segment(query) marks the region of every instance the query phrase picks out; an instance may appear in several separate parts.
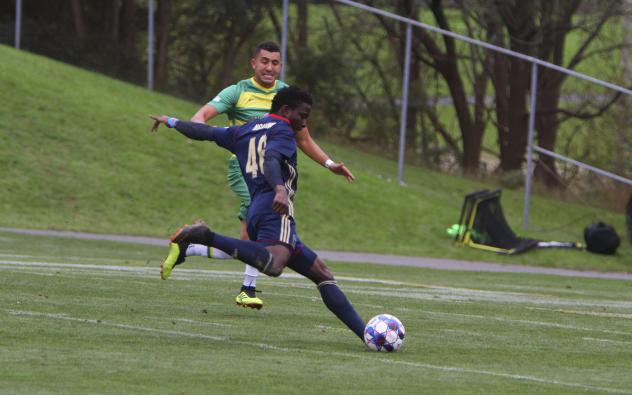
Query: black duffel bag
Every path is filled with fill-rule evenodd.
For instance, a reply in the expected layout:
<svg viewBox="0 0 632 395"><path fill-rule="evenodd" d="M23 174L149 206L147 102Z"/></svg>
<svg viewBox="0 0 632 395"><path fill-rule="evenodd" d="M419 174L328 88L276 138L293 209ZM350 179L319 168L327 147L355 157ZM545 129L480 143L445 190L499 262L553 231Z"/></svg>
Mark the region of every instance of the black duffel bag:
<svg viewBox="0 0 632 395"><path fill-rule="evenodd" d="M609 255L614 255L620 243L620 237L611 225L599 222L587 226L584 231L584 237L586 245L586 249L591 252Z"/></svg>

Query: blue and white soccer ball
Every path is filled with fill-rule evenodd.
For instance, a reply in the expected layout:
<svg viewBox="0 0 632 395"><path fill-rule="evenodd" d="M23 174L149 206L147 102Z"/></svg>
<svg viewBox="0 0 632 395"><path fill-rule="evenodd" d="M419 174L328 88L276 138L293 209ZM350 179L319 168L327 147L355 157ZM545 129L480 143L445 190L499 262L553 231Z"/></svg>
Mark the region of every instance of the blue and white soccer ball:
<svg viewBox="0 0 632 395"><path fill-rule="evenodd" d="M373 351L382 351L391 352L398 351L403 345L405 334L405 328L399 319L392 315L386 314L381 314L372 318L367 324L364 331L364 340L366 345Z"/></svg>

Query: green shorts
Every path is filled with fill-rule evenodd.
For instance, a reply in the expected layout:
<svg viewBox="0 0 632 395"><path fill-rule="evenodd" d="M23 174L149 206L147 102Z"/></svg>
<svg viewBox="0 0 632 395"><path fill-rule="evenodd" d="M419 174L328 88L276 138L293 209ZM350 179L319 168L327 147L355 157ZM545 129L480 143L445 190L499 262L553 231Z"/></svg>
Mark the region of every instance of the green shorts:
<svg viewBox="0 0 632 395"><path fill-rule="evenodd" d="M240 207L238 217L241 220L246 220L248 210L251 201L249 192L241 171L237 157L233 155L229 158L227 178L228 184L232 191L236 194L240 201Z"/></svg>

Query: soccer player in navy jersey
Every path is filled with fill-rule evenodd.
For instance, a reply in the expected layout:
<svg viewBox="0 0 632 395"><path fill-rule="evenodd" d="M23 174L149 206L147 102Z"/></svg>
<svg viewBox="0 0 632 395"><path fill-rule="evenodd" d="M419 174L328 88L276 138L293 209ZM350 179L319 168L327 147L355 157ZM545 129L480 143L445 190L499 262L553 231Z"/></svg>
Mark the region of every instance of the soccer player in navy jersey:
<svg viewBox="0 0 632 395"><path fill-rule="evenodd" d="M190 120L195 122L206 123L220 114L226 114L230 125L240 125L269 113L272 101L277 92L288 85L277 79L282 69L280 46L273 42L262 42L256 47L250 63L254 73L253 77L242 80L225 88L198 110ZM335 163L312 138L307 127L296 133L297 146L311 159L327 168L334 174L342 175L349 181L354 181L354 176L343 163ZM240 239L248 240L246 217L250 201L250 195L242 175L237 158L233 154L229 160L227 178L230 189L236 194L240 202L238 218L240 222ZM261 309L264 301L256 295L256 285L259 271L246 264L241 288L234 301L240 306ZM205 256L220 259L233 258L220 250L192 243L187 249L186 256Z"/></svg>
<svg viewBox="0 0 632 395"><path fill-rule="evenodd" d="M191 242L217 248L270 276L278 277L286 266L313 281L317 286L325 305L359 337L363 339L364 322L338 286L329 268L310 248L303 244L296 232L293 203L298 181L297 156L295 133L303 128L311 112L312 100L310 94L295 87L287 87L280 90L274 97L269 115L242 125L225 128L212 127L205 124L183 121L163 115L150 117L156 122L151 130L156 130L162 123L192 139L212 141L235 154L252 198L247 218L247 228L250 240L243 240L227 237L211 231L207 225L201 222L181 227L171 238L169 254L161 266L161 277L165 279L169 277L174 267L184 261L187 248Z"/></svg>

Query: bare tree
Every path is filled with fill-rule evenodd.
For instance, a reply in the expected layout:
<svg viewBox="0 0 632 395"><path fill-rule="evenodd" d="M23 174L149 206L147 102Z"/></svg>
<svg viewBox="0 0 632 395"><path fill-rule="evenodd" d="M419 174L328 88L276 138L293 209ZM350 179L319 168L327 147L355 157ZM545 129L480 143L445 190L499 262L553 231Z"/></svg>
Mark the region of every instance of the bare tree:
<svg viewBox="0 0 632 395"><path fill-rule="evenodd" d="M300 48L306 48L308 45L308 18L309 14L308 1L306 0L297 0L296 3L297 7L296 32L297 30L295 47Z"/></svg>
<svg viewBox="0 0 632 395"><path fill-rule="evenodd" d="M581 0L560 0L549 3L543 0L541 14L542 20L541 28L542 40L538 56L551 62L574 70L582 61L591 56L591 45L599 35L608 21L619 14L619 0L602 1L597 11L588 11L579 22L573 25L573 19L580 7ZM562 86L568 78L568 74L562 74L550 69L542 70L538 86L538 114L537 118L538 136L538 142L540 146L549 150L555 150L558 130L561 121L569 117L576 118L597 117L602 115L620 95L615 93L612 100L596 106L596 110L589 114L585 112L569 109L565 111L567 117L560 118L560 101ZM536 168L536 176L546 184L550 186L560 185L559 179L553 158L544 155L538 162ZM586 32L585 38L575 53L571 55L569 60L565 63L563 58L566 36L574 29L580 29ZM612 48L606 52L612 52Z"/></svg>
<svg viewBox="0 0 632 395"><path fill-rule="evenodd" d="M158 89L163 90L166 88L168 80L168 69L167 64L169 48L169 34L171 25L172 9L172 0L158 0L157 19L157 51L156 74L156 85Z"/></svg>
<svg viewBox="0 0 632 395"><path fill-rule="evenodd" d="M117 43L119 38L119 21L121 4L121 0L107 0L100 2L103 9L102 13L105 26L104 27L104 39L111 43Z"/></svg>
<svg viewBox="0 0 632 395"><path fill-rule="evenodd" d="M526 150L528 126L527 122L528 118L527 104L530 76L530 66L527 62L517 58L494 52L493 57L494 63L492 79L496 94L495 98L496 106L498 138L500 154L500 169L504 172L520 169ZM526 54L532 53L531 44L538 33L535 23L534 2L525 1L505 2L497 0L495 6L498 13L508 33L509 41L509 46L512 50Z"/></svg>
<svg viewBox="0 0 632 395"><path fill-rule="evenodd" d="M587 9L580 15L582 0L545 0L529 2L510 2L495 0L495 8L502 20L508 35L509 48L515 51L536 57L573 70L590 55L589 49L602 30L606 23L616 15L620 0L603 1L598 9ZM530 69L529 64L516 58L504 59L504 55L496 54L494 58L496 62L493 77L496 95L499 140L501 153L501 167L504 172L521 169L526 150L528 110L527 103L530 80ZM560 109L562 87L568 75L543 66L539 70L536 123L538 144L547 150L555 150L557 135L561 122L566 119L576 117L584 118L598 116L611 105L612 101L603 104L591 114L575 109ZM560 177L557 173L553 157L541 156L536 167L536 176L550 186L560 185ZM569 55L566 50L566 40L569 33L581 29L584 33L577 50Z"/></svg>
<svg viewBox="0 0 632 395"><path fill-rule="evenodd" d="M459 65L465 58L458 52L455 40L447 35L441 35L441 43L434 39L432 35L423 29L416 29L416 36L422 48L416 48L415 55L439 73L445 82L449 90L459 126L462 145L461 164L464 171L468 173L476 173L479 169L483 134L485 129L484 105L485 93L488 82L484 69L476 66L475 63L481 61L476 57L469 58L472 77L469 81L474 100L473 109L469 103L469 99L466 87L466 74L462 69L468 65ZM443 0L431 0L429 5L436 22L439 27L445 30L452 30L446 15ZM446 140L450 145L450 140Z"/></svg>
<svg viewBox="0 0 632 395"><path fill-rule="evenodd" d="M137 58L137 51L136 47L137 41L137 35L136 20L135 20L137 8L136 2L133 0L123 0L120 11L120 23L119 44L122 51L132 53Z"/></svg>
<svg viewBox="0 0 632 395"><path fill-rule="evenodd" d="M440 136L466 172L474 173L479 170L482 139L487 119L484 103L489 76L480 64L485 58L481 54L466 56L460 53L453 38L445 36L436 37L423 29L413 28L413 44L410 71L410 93L407 111L407 145L410 150L416 152L420 143L424 155L428 152L427 127L423 119L429 120L429 126ZM376 83L381 85L383 102L387 104L388 113L384 111L384 103L379 111L368 111L368 116L380 114L384 123L383 115L388 114L392 124L399 122L399 111L397 104L399 98L404 55L406 24L394 21L379 15L375 15L383 34L367 23L366 15L359 16L355 27L348 22L349 18L341 18L336 7L332 7L339 23L345 33L345 38L352 41L364 64L370 65L373 71L372 88ZM436 71L449 90L460 132L460 141L454 138L442 121L436 106L430 105L427 89L434 77L430 70ZM397 14L417 19L420 11L420 2L413 0L400 0L387 3ZM450 30L450 25L441 0L435 0L428 3L436 22L443 29ZM384 50L394 54L390 58L398 65L394 73L391 65L384 62ZM376 135L377 140L390 145L396 140L390 135ZM376 101L371 95L363 94L360 87L360 96L368 106ZM385 2L366 1L370 5L384 7ZM468 92L474 92L474 106L470 105ZM386 40L370 40L378 35ZM464 73L463 68L467 68L470 72Z"/></svg>
<svg viewBox="0 0 632 395"><path fill-rule="evenodd" d="M172 74L176 78L173 82L178 84L197 100L208 97L211 93L234 82L237 74L241 76L242 63L237 63L238 59L249 58L251 49L244 47L256 34L269 8L275 5L271 0L262 0L254 1L246 0L220 1L211 2L204 0L190 0L179 2L173 2L174 11L179 17L173 20L173 33L170 37L173 41L170 46L178 60L172 69Z"/></svg>
<svg viewBox="0 0 632 395"><path fill-rule="evenodd" d="M75 32L77 39L81 42L85 41L87 35L87 31L80 0L71 0L71 7L73 19L73 23Z"/></svg>

